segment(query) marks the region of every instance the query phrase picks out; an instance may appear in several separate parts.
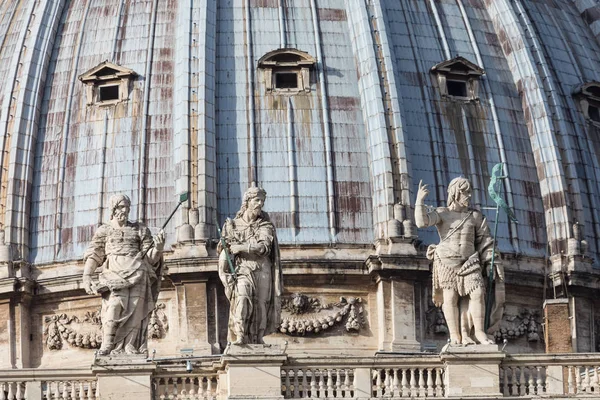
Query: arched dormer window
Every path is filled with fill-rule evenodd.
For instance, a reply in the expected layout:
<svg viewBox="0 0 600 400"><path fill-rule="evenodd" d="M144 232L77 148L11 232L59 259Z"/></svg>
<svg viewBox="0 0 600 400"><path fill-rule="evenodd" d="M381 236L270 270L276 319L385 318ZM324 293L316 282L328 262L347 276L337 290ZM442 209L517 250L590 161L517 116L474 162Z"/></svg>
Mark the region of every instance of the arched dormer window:
<svg viewBox="0 0 600 400"><path fill-rule="evenodd" d="M461 56L458 56L452 59L444 61L431 68L431 73L435 75L437 80L441 97L452 100L465 101L471 101L478 100L479 80L481 76L485 73L483 69Z"/></svg>
<svg viewBox="0 0 600 400"><path fill-rule="evenodd" d="M315 67L316 62L315 58L306 52L291 48L283 48L266 53L258 62L258 68L262 70L267 92L276 92L291 93L303 91L310 92L310 70Z"/></svg>
<svg viewBox="0 0 600 400"><path fill-rule="evenodd" d="M132 70L106 61L91 69L79 76L79 80L86 85L86 96L88 105L111 105L123 101L128 100L130 82L138 75Z"/></svg>
<svg viewBox="0 0 600 400"><path fill-rule="evenodd" d="M578 101L582 112L587 120L594 125L600 127L600 82L590 82L580 86L574 93L574 95Z"/></svg>

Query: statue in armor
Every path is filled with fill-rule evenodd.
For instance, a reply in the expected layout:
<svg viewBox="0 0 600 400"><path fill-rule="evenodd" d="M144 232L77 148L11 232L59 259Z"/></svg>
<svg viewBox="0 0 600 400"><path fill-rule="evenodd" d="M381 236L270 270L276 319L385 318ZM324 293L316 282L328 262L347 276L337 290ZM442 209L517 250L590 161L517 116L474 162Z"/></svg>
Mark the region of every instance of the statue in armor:
<svg viewBox="0 0 600 400"><path fill-rule="evenodd" d="M83 278L84 288L88 294L102 294L101 318L102 322L102 343L98 355L119 354L147 354L147 331L149 319L155 306L160 288L160 279L164 241L164 235L162 231L157 235L152 237L148 228L142 224L128 220L131 202L127 195L115 195L110 198L111 219L109 223L99 226L84 254L85 264ZM92 281L92 274L101 266L97 282ZM151 248L143 258L144 251Z"/></svg>
<svg viewBox="0 0 600 400"><path fill-rule="evenodd" d="M440 237L440 244L428 246L427 256L433 263L433 301L437 308L441 306L446 319L452 344L493 344L486 334L484 327L485 320L486 288L484 278L487 273L494 249L494 245L486 219L480 211L470 208L472 189L470 182L462 176L451 181L448 188L448 206L432 209L425 206L424 200L430 191L420 181L415 207L415 221L418 228L436 226ZM501 267L497 264L495 276L502 282L505 276ZM492 321L490 325L496 325L498 321ZM495 300L503 302L503 297ZM493 317L499 313L492 313Z"/></svg>
<svg viewBox="0 0 600 400"><path fill-rule="evenodd" d="M263 337L277 330L280 320L280 298L282 291L282 275L278 243L275 228L266 212L262 210L266 197L266 192L261 188L251 187L244 194L242 206L233 220L227 218L222 231L227 250L220 243L218 247L219 258L218 267L220 278L224 286L226 295L230 302L230 308L228 330L228 342L235 345L246 344L264 344ZM229 254L235 271L234 275L227 259L226 250Z"/></svg>

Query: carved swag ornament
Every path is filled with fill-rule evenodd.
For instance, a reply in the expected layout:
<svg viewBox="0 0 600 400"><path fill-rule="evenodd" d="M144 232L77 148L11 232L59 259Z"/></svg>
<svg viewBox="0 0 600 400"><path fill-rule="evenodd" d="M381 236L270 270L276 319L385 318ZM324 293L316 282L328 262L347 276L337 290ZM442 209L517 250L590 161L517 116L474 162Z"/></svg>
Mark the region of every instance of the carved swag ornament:
<svg viewBox="0 0 600 400"><path fill-rule="evenodd" d="M282 309L290 314L288 318L283 318L279 328L280 332L286 334L296 336L304 336L308 334L318 334L340 324L345 323L345 329L347 332L358 333L364 324L363 314L362 299L358 297L341 297L339 302L328 304L321 304L320 300L301 294L294 294L288 299L282 300Z"/></svg>
<svg viewBox="0 0 600 400"><path fill-rule="evenodd" d="M70 347L86 349L99 349L102 343L102 323L99 310L96 312L88 312L81 318L74 316L69 316L64 313L45 317L44 341L46 346L49 350L60 350L64 348L66 342ZM166 307L165 303L160 303L154 309L151 314L148 327L148 338L153 339L161 339L165 338L169 328L168 321L165 311Z"/></svg>

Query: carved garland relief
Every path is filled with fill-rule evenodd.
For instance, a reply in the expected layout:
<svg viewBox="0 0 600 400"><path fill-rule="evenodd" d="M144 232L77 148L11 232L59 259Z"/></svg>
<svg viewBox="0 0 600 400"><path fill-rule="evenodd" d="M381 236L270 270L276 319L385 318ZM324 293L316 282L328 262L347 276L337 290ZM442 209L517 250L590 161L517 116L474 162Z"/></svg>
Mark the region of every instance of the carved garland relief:
<svg viewBox="0 0 600 400"><path fill-rule="evenodd" d="M99 310L95 312L88 312L81 318L74 316L70 316L65 313L45 317L44 340L46 347L50 350L60 350L64 348L66 342L71 348L96 349L100 348L102 341L102 323ZM161 339L165 338L169 328L168 321L165 311L167 306L163 303L159 303L155 308L151 314L148 327L148 338L153 339Z"/></svg>
<svg viewBox="0 0 600 400"><path fill-rule="evenodd" d="M339 302L327 304L322 304L320 300L315 298L309 297L303 294L294 294L288 299L282 299L282 310L289 314L283 318L279 328L280 332L289 335L300 336L304 336L308 334L319 334L336 326L343 324L347 332L358 333L364 324L362 299L358 297L341 297Z"/></svg>

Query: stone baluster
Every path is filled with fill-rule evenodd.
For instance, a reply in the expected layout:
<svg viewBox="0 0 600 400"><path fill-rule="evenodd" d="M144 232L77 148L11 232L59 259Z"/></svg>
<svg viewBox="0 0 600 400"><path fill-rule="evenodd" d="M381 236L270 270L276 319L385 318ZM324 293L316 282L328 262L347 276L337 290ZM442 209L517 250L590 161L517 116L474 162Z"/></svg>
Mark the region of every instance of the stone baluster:
<svg viewBox="0 0 600 400"><path fill-rule="evenodd" d="M23 386L23 382L15 382L16 390L16 394L15 392L16 398L16 399L21 400L25 399L24 394Z"/></svg>
<svg viewBox="0 0 600 400"><path fill-rule="evenodd" d="M197 385L198 389L196 393L196 398L200 400L200 399L204 399L205 395L204 386L204 378L203 376L199 376L197 379Z"/></svg>
<svg viewBox="0 0 600 400"><path fill-rule="evenodd" d="M539 366L536 367L537 371L536 392L536 394L541 395L546 392L545 391L543 373L543 367Z"/></svg>
<svg viewBox="0 0 600 400"><path fill-rule="evenodd" d="M293 374L293 394L294 398L299 398L300 396L300 391L304 389L300 389L300 381L299 376L301 372L302 374L302 370L296 368L292 370Z"/></svg>
<svg viewBox="0 0 600 400"><path fill-rule="evenodd" d="M317 369L317 374L319 381L319 398L325 398L326 396L325 392L326 390L326 385L325 380L326 376L324 372L324 371L319 369L318 371Z"/></svg>
<svg viewBox="0 0 600 400"><path fill-rule="evenodd" d="M583 384L583 391L586 392L590 392L591 381L590 374L590 367L585 366L585 372Z"/></svg>
<svg viewBox="0 0 600 400"><path fill-rule="evenodd" d="M189 381L189 385L188 398L190 399L194 399L196 394L196 382L197 378L193 377L192 377L187 381Z"/></svg>
<svg viewBox="0 0 600 400"><path fill-rule="evenodd" d="M535 391L535 386L534 371L535 371L534 367L528 367L529 375L529 377L527 385L527 392L529 395L533 395Z"/></svg>
<svg viewBox="0 0 600 400"><path fill-rule="evenodd" d="M308 393L309 389L308 378L307 379L308 370L302 370L302 383L301 390L302 392L301 397L305 398L309 397Z"/></svg>
<svg viewBox="0 0 600 400"><path fill-rule="evenodd" d="M442 368L436 368L436 390L435 388L436 397L442 397L444 394L444 385L442 377Z"/></svg>
<svg viewBox="0 0 600 400"><path fill-rule="evenodd" d="M14 399L14 395L13 382L9 382L6 384L8 387L7 394L7 398L8 400L12 400Z"/></svg>
<svg viewBox="0 0 600 400"><path fill-rule="evenodd" d="M313 398L317 397L317 390L316 379L316 375L314 371L309 369L310 374L311 378L310 383L310 397Z"/></svg>
<svg viewBox="0 0 600 400"><path fill-rule="evenodd" d="M288 369L286 370L282 369L282 373L285 374L284 381L285 390L283 394L285 398L289 398L291 397L291 393L290 386L291 385L290 378L290 371L292 370Z"/></svg>
<svg viewBox="0 0 600 400"><path fill-rule="evenodd" d="M392 384L391 369L384 369L383 372L385 374L384 385L384 397L392 397Z"/></svg>
<svg viewBox="0 0 600 400"><path fill-rule="evenodd" d="M78 395L76 398L74 395L73 399L84 400L85 400L85 393L84 382L82 381L80 381L78 387ZM156 381L155 384L155 392L158 393L158 381Z"/></svg>
<svg viewBox="0 0 600 400"><path fill-rule="evenodd" d="M594 373L593 386L594 384L594 393L596 393L600 391L600 379L599 374L598 367L593 367Z"/></svg>
<svg viewBox="0 0 600 400"><path fill-rule="evenodd" d="M426 370L427 374L427 395L428 397L432 397L434 396L433 377L433 372L434 374L433 368L429 368Z"/></svg>
<svg viewBox="0 0 600 400"><path fill-rule="evenodd" d="M335 390L335 398L341 398L342 396L343 384L342 377L342 373L344 371L340 369L336 369Z"/></svg>
<svg viewBox="0 0 600 400"><path fill-rule="evenodd" d="M327 369L326 382L326 397L330 398L334 397L333 393L334 391L333 374L331 369Z"/></svg>
<svg viewBox="0 0 600 400"><path fill-rule="evenodd" d="M70 384L70 390L71 388L70 395L69 399L77 399L77 386L78 386L76 381L71 381Z"/></svg>
<svg viewBox="0 0 600 400"><path fill-rule="evenodd" d="M344 399L348 399L352 397L350 383L350 371L348 368L344 373Z"/></svg>
<svg viewBox="0 0 600 400"><path fill-rule="evenodd" d="M575 375L575 383L576 393L580 393L583 392L582 387L581 375L580 370L581 372L581 367L576 366L574 367Z"/></svg>
<svg viewBox="0 0 600 400"><path fill-rule="evenodd" d="M393 372L393 379L392 396L395 397L399 397L400 395L400 386L399 388L400 383L398 375L399 373L399 369L394 369Z"/></svg>
<svg viewBox="0 0 600 400"><path fill-rule="evenodd" d="M419 378L418 382L419 390L419 396L421 397L425 397L426 390L425 389L425 377L424 379L425 368L419 368Z"/></svg>
<svg viewBox="0 0 600 400"><path fill-rule="evenodd" d="M6 400L6 395L5 393L7 389L8 384L6 383L0 383L0 400Z"/></svg>
<svg viewBox="0 0 600 400"><path fill-rule="evenodd" d="M524 397L527 393L526 383L525 378L525 367L519 367L519 395Z"/></svg>
<svg viewBox="0 0 600 400"><path fill-rule="evenodd" d="M402 379L401 384L402 390L401 397L408 397L409 394L408 381L407 375L409 371L408 369L402 369Z"/></svg>
<svg viewBox="0 0 600 400"><path fill-rule="evenodd" d="M164 400L168 398L167 385L167 379L165 378L161 378L158 380L157 387L157 392L156 392L159 396L159 400ZM84 396L84 400L85 399L89 398L89 394L91 393L92 389L90 384L87 389L87 396Z"/></svg>
<svg viewBox="0 0 600 400"><path fill-rule="evenodd" d="M216 378L210 377L211 376L207 377L207 398L210 399L214 399L216 393L215 393L217 385L216 382ZM215 379L215 381L212 380Z"/></svg>
<svg viewBox="0 0 600 400"><path fill-rule="evenodd" d="M410 392L412 397L416 397L418 395L417 376L417 368L413 368L409 370L411 371L410 383Z"/></svg>
<svg viewBox="0 0 600 400"><path fill-rule="evenodd" d="M382 397L382 380L380 372L380 370L373 370L373 376L375 379L375 397L379 398Z"/></svg>

